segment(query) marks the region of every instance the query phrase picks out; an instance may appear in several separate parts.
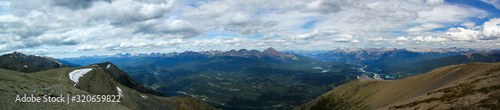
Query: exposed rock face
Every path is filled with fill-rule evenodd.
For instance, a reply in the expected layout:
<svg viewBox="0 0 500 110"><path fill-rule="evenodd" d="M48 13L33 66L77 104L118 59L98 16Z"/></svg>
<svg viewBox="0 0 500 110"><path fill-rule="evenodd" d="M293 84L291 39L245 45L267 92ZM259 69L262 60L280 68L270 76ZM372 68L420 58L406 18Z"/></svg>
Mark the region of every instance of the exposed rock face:
<svg viewBox="0 0 500 110"><path fill-rule="evenodd" d="M62 63L57 60L50 57L34 55L26 55L22 53L18 52L14 52L12 53L11 53L0 56L0 68L8 69L17 71L26 72L34 72L52 69L64 67L70 67L66 64Z"/></svg>

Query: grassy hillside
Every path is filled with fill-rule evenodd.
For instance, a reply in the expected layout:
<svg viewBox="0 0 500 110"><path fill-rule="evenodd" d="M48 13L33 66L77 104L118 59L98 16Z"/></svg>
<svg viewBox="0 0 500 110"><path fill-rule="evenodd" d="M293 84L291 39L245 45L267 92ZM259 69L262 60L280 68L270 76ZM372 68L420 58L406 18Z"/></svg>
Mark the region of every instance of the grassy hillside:
<svg viewBox="0 0 500 110"><path fill-rule="evenodd" d="M83 76L77 86L75 86L73 81L70 79L68 74L74 70L89 67L73 68L63 68L55 69L33 73L24 73L10 70L0 69L0 105L4 109L124 109L168 109L172 110L183 109L215 109L205 104L192 98L180 97L164 97L149 93L136 91L137 88L130 88L116 81L112 78L110 73L102 71L106 69L94 65L93 70ZM119 94L116 87L122 88L121 89L123 96L120 103L114 102L72 103L37 103L15 102L16 96L25 94L29 95L33 94L37 97L41 97L44 95L49 95L57 97L61 97L59 94L74 96L75 95L106 95L104 94L115 95Z"/></svg>
<svg viewBox="0 0 500 110"><path fill-rule="evenodd" d="M471 109L475 108L490 109L498 109L500 106L498 100L500 100L500 80L496 80L500 78L500 63L467 63L469 64L455 65L439 68L425 74L420 75L398 80L372 80L358 79L342 85L312 101L295 108L299 110L311 110L352 109Z"/></svg>

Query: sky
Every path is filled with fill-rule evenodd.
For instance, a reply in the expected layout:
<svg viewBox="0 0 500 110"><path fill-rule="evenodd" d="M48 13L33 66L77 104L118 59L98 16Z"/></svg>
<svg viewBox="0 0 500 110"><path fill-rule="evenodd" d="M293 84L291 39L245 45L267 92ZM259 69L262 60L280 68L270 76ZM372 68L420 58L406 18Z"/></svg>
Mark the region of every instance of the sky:
<svg viewBox="0 0 500 110"><path fill-rule="evenodd" d="M500 0L371 0L0 0L0 53L9 53L15 51L31 54L44 55L58 58L88 55L108 55L120 53L182 52L187 50L194 51L244 49L254 49L261 50L272 47L278 50L332 50L338 48L390 47L401 48L420 48L424 47L443 48L454 47L500 49Z"/></svg>

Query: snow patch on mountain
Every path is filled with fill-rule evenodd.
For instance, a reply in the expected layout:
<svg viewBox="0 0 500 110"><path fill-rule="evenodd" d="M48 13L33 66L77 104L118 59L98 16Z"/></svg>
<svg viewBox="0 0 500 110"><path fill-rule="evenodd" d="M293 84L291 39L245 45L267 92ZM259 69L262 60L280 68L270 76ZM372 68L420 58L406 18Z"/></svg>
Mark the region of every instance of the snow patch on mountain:
<svg viewBox="0 0 500 110"><path fill-rule="evenodd" d="M74 83L75 81L75 87L78 82L80 77L81 77L92 70L92 68L84 68L86 69L81 69L75 70L69 73L69 77Z"/></svg>
<svg viewBox="0 0 500 110"><path fill-rule="evenodd" d="M116 87L117 90L120 97L123 97L123 93L121 89L122 88Z"/></svg>
<svg viewBox="0 0 500 110"><path fill-rule="evenodd" d="M109 69L111 64L108 64L106 68Z"/></svg>

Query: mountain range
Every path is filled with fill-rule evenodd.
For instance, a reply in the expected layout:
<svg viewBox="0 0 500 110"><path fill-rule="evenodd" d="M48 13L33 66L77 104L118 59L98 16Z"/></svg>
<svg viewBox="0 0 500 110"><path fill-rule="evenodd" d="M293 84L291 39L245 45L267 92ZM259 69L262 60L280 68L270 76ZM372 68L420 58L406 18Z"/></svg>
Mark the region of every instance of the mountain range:
<svg viewBox="0 0 500 110"><path fill-rule="evenodd" d="M330 51L326 53L316 55L311 57L322 60L333 61L339 61L353 63L360 63L364 64L375 63L401 63L430 59L456 55L471 52L476 52L491 51L487 49L478 49L456 48L403 48L401 49L385 47L381 48L373 48L369 47L367 48L361 48L341 49L337 49Z"/></svg>
<svg viewBox="0 0 500 110"><path fill-rule="evenodd" d="M253 49L249 51L246 49L234 50L226 51L224 52L219 50L201 51L197 52L191 51L187 51L180 53L175 52L167 53L161 53L139 54L130 54L130 53L111 55L103 55L97 56L99 55L91 56L84 56L73 58L64 58L60 60L62 60L81 65L88 65L92 64L96 62L102 61L102 59L117 58L127 58L150 57L163 57L170 58L193 57L213 57L232 56L237 57L252 58L265 59L286 62L284 61L291 60L298 60L298 56L297 58L294 54L287 54L280 52L277 51L273 48L271 47L263 51L253 50L255 49Z"/></svg>
<svg viewBox="0 0 500 110"><path fill-rule="evenodd" d="M463 64L465 62L455 62L460 60L453 58L450 59L456 59L453 63L443 60L448 58L446 57L452 57L471 52L487 52L495 50L483 49L453 48L404 48L400 49L394 48L363 48L341 49L336 49L322 54L318 54L310 57L314 58L327 61L338 61L348 63L356 64L367 65L366 70L380 74L383 74L388 76L392 76L398 79L406 77L425 73L433 69L444 66L449 65L459 64ZM434 65L427 61L432 61L435 63L439 63L438 65ZM415 64L421 65L416 67ZM467 58L462 60L468 60ZM424 69L421 67L425 67Z"/></svg>

